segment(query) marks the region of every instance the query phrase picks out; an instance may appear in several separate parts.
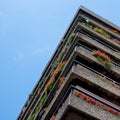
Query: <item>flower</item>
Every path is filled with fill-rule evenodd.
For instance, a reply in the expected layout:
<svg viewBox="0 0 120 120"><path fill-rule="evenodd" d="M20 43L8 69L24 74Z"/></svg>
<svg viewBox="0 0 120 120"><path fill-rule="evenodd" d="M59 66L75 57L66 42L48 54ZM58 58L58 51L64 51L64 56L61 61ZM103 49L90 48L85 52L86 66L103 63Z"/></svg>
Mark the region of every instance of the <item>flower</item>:
<svg viewBox="0 0 120 120"><path fill-rule="evenodd" d="M51 120L55 120L55 117L57 116L53 115L52 116L50 119Z"/></svg>
<svg viewBox="0 0 120 120"><path fill-rule="evenodd" d="M37 93L39 97L41 94L41 92L39 91Z"/></svg>
<svg viewBox="0 0 120 120"><path fill-rule="evenodd" d="M98 107L111 113L115 115L120 116L120 112L117 111L113 109L102 103L97 101L97 102L92 98L85 95L78 91L75 91L72 93L78 97L83 98L81 99L85 100L90 103L97 106Z"/></svg>
<svg viewBox="0 0 120 120"><path fill-rule="evenodd" d="M118 39L111 39L118 44L120 44L120 40Z"/></svg>
<svg viewBox="0 0 120 120"><path fill-rule="evenodd" d="M94 104L95 106L96 102L91 98L90 97L87 101L90 103Z"/></svg>
<svg viewBox="0 0 120 120"><path fill-rule="evenodd" d="M31 109L29 107L28 110L29 114L31 111Z"/></svg>
<svg viewBox="0 0 120 120"><path fill-rule="evenodd" d="M60 88L64 80L64 77L62 77L64 76L60 77L58 85L58 88Z"/></svg>
<svg viewBox="0 0 120 120"><path fill-rule="evenodd" d="M92 53L93 56L97 58L99 62L100 62L105 66L109 68L111 67L111 61L110 57L106 54L99 50L94 50Z"/></svg>
<svg viewBox="0 0 120 120"><path fill-rule="evenodd" d="M93 56L98 57L106 61L111 61L109 56L102 52L98 50L94 50L92 53Z"/></svg>
<svg viewBox="0 0 120 120"><path fill-rule="evenodd" d="M88 97L84 95L82 98L85 100L89 99L88 98Z"/></svg>

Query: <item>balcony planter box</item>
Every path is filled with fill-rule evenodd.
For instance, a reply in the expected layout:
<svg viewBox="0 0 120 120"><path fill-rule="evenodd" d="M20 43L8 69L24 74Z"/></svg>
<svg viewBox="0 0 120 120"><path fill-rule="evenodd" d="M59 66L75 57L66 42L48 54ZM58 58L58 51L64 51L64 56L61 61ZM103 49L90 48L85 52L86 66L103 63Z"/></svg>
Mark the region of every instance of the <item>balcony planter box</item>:
<svg viewBox="0 0 120 120"><path fill-rule="evenodd" d="M98 59L98 61L99 61L105 66L109 68L111 67L111 61L109 56L102 52L98 50L94 50L92 53L92 55Z"/></svg>
<svg viewBox="0 0 120 120"><path fill-rule="evenodd" d="M105 120L119 120L120 118L119 116L115 111L114 115L112 112L114 111L110 110L106 110L102 108L100 108L104 106L99 106L101 105L97 103L98 105L92 103L91 101L94 101L90 99L86 100L85 100L81 98L80 98L77 96L73 94L74 95L69 95L69 97L68 97L63 105L59 111L56 115L56 116L55 120L62 120L64 116L65 117L68 117L66 116L67 112L70 108L75 109L79 112L79 116L82 113L86 114L84 115L90 117L92 118L92 116L94 120L96 119Z"/></svg>
<svg viewBox="0 0 120 120"><path fill-rule="evenodd" d="M85 59L87 59L87 61L93 62L104 67L107 71L108 69L110 73L111 72L115 74L119 79L120 77L120 67L112 63L111 64L111 68L110 69L106 67L99 61L91 54L91 51L84 49L86 48L80 47L76 47L78 48L75 48L76 53L80 55L78 56L80 56Z"/></svg>
<svg viewBox="0 0 120 120"><path fill-rule="evenodd" d="M96 47L97 47L97 49L101 50L108 54L109 54L114 58L115 58L116 61L120 61L120 58L119 53L114 51L103 44L100 43L92 38L88 37L85 35L78 33L77 38L78 36L78 40L80 40L80 41L88 43L88 44L93 46Z"/></svg>

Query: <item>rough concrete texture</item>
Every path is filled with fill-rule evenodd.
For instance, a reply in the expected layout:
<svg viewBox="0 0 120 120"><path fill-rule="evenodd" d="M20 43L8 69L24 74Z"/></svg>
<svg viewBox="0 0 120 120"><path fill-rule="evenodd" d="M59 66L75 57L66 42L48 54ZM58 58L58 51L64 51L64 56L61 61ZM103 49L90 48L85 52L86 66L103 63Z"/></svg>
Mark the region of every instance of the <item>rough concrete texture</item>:
<svg viewBox="0 0 120 120"><path fill-rule="evenodd" d="M120 97L120 87L114 84L108 80L104 78L102 78L102 77L87 69L79 65L77 65L74 70L74 72L80 76L81 76L85 79L95 84L96 85L100 86L104 89L108 91L108 95L110 93L112 93L117 96Z"/></svg>
<svg viewBox="0 0 120 120"><path fill-rule="evenodd" d="M86 36L87 35L80 35L80 38L85 39L83 40L93 45L94 46L95 46L100 49L101 49L107 53L108 53L118 59L120 59L120 56L115 52L111 49L107 47L96 41L91 38Z"/></svg>
<svg viewBox="0 0 120 120"><path fill-rule="evenodd" d="M82 47L78 47L76 51L80 53L79 54L88 60L92 62L94 62L103 66L105 66L100 62L93 56L91 52ZM112 71L120 76L120 67L115 65L111 63L111 68L108 70L111 70L112 73Z"/></svg>
<svg viewBox="0 0 120 120"><path fill-rule="evenodd" d="M120 117L116 116L117 115L112 114L109 112L92 104L87 102L80 98L75 96L76 95L71 95L71 96L67 98L67 99L63 105L60 109L55 119L56 120L63 120L62 117L63 115L67 115L65 113L65 111L68 105L69 106L75 108L81 112L82 110L82 113L85 113L89 116L93 116L94 119L99 120L120 120ZM71 119L64 119L67 120L73 120ZM75 120L79 120L76 118L76 119L74 118ZM87 120L87 118L85 119Z"/></svg>

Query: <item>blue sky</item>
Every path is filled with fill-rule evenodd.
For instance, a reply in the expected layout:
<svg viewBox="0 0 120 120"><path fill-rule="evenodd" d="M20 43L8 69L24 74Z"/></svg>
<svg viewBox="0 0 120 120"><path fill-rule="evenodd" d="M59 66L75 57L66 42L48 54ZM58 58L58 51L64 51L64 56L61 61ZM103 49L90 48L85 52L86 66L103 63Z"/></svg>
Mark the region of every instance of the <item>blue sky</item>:
<svg viewBox="0 0 120 120"><path fill-rule="evenodd" d="M120 26L120 16L119 12L120 6L120 0L68 0L27 0L0 0L0 86L0 96L1 94L0 101L0 120L14 120L16 119L24 104L33 88L39 79L44 68L54 51L57 45L64 34L67 28L80 5L84 6L119 26Z"/></svg>

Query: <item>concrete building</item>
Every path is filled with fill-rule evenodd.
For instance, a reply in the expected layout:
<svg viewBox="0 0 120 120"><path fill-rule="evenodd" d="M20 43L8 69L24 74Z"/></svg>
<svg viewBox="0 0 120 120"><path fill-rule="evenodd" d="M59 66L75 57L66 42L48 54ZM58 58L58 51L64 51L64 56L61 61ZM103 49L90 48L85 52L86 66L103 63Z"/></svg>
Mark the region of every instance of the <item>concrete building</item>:
<svg viewBox="0 0 120 120"><path fill-rule="evenodd" d="M68 28L64 36L60 42L54 54L43 72L41 77L30 95L21 112L19 116L18 115L18 120L120 120L120 28L103 18L82 6L78 11L69 27Z"/></svg>

